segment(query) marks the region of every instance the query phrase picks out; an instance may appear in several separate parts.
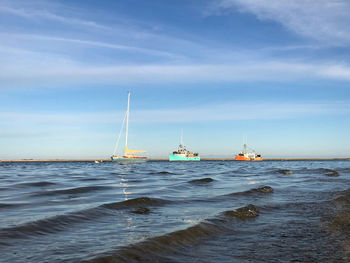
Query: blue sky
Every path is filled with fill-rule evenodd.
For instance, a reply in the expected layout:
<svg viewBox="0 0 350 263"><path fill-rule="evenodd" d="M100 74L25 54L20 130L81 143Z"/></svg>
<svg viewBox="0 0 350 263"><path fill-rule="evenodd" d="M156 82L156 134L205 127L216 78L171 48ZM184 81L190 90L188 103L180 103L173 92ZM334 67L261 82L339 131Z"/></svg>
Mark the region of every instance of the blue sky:
<svg viewBox="0 0 350 263"><path fill-rule="evenodd" d="M197 151L204 157L231 157L242 149L242 137L247 136L249 145L266 157L350 157L350 15L350 2L346 0L291 0L287 1L269 0L181 0L175 1L165 0L85 1L0 0L0 159L27 158L107 158L112 154L126 108L127 92L131 92L129 147L133 149L144 149L150 157L164 157L177 148L182 128L184 135L184 142L190 150Z"/></svg>

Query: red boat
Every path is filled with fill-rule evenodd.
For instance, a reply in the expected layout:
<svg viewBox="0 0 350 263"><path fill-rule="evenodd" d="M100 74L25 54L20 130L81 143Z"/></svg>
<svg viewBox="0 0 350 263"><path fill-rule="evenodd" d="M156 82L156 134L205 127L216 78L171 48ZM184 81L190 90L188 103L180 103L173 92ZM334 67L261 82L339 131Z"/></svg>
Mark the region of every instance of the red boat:
<svg viewBox="0 0 350 263"><path fill-rule="evenodd" d="M248 145L244 144L244 148L243 151L236 155L235 158L236 161L262 161L263 159L261 155L262 154L257 154L253 149L252 152L247 152L247 146Z"/></svg>

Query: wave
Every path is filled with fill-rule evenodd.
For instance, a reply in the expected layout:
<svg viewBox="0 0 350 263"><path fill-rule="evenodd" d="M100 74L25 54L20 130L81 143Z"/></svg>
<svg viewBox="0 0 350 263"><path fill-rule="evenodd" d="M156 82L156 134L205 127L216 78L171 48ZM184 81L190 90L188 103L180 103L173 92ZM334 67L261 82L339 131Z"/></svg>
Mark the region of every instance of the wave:
<svg viewBox="0 0 350 263"><path fill-rule="evenodd" d="M235 192L227 195L232 196L244 196L259 193L267 194L268 193L273 193L273 188L269 186L262 186L260 187L251 189L246 191L240 192Z"/></svg>
<svg viewBox="0 0 350 263"><path fill-rule="evenodd" d="M279 169L275 171L277 173L286 175L290 175L294 173L294 171L293 170L283 169Z"/></svg>
<svg viewBox="0 0 350 263"><path fill-rule="evenodd" d="M3 238L5 242L9 239L20 238L29 238L35 235L43 235L58 232L66 229L72 226L73 224L95 219L107 213L104 213L98 209L89 209L77 212L51 217L44 219L29 222L24 224L6 228L0 229L0 242Z"/></svg>
<svg viewBox="0 0 350 263"><path fill-rule="evenodd" d="M24 224L12 227L4 228L0 229L0 243L3 243L2 240L6 243L7 239L20 238L29 238L34 235L42 235L49 234L65 230L75 224L93 220L104 216L113 215L111 210L128 209L133 213L140 214L148 214L150 211L147 207L159 206L170 203L172 201L161 199L143 197L140 198L131 199L126 201L103 204L99 206L66 214L51 217L44 219L28 222ZM138 208L135 210L131 210L133 208Z"/></svg>
<svg viewBox="0 0 350 263"><path fill-rule="evenodd" d="M233 210L226 211L212 219L208 219L186 229L173 232L164 235L151 238L139 243L129 245L117 250L107 252L102 255L94 255L82 262L159 262L160 255L170 252L176 251L180 249L184 246L192 245L214 236L218 236L229 232L233 230L232 225L232 220L243 220L255 217L259 215L259 211L258 208L250 204L251 205Z"/></svg>
<svg viewBox="0 0 350 263"><path fill-rule="evenodd" d="M151 172L148 174L155 175L175 175L176 173L165 171L161 171L159 172Z"/></svg>
<svg viewBox="0 0 350 263"><path fill-rule="evenodd" d="M54 185L56 185L56 183L45 181L38 181L40 182L35 182L21 183L14 186L27 186L42 187Z"/></svg>
<svg viewBox="0 0 350 263"><path fill-rule="evenodd" d="M93 177L89 178L81 178L78 180L83 181L93 181L104 180L107 178L99 177Z"/></svg>
<svg viewBox="0 0 350 263"><path fill-rule="evenodd" d="M26 205L23 203L12 204L10 203L0 203L0 209L16 208Z"/></svg>
<svg viewBox="0 0 350 263"><path fill-rule="evenodd" d="M195 179L190 181L187 182L193 184L198 184L209 183L214 181L213 179L208 177L208 178Z"/></svg>
<svg viewBox="0 0 350 263"><path fill-rule="evenodd" d="M346 173L350 173L350 168L346 167L342 167L335 169L340 172Z"/></svg>
<svg viewBox="0 0 350 263"><path fill-rule="evenodd" d="M44 191L38 192L33 194L33 196L43 196L62 195L67 194L72 195L85 193L102 190L110 189L113 187L107 186L89 186L85 187L80 187L65 189L56 190L48 191Z"/></svg>
<svg viewBox="0 0 350 263"><path fill-rule="evenodd" d="M172 201L163 199L153 198L143 197L139 197L141 198L137 198L124 201L120 202L111 203L102 205L103 208L113 209L128 208L133 208L143 206L160 206L174 202Z"/></svg>
<svg viewBox="0 0 350 263"><path fill-rule="evenodd" d="M295 170L283 169L279 169L274 172L277 173L286 175L290 175L295 173L302 174L322 174L331 177L335 177L339 176L339 174L336 170L332 169L322 168L317 168L313 169L307 168L302 168L304 169ZM346 167L345 170L343 167L342 172L344 171L347 172L347 171Z"/></svg>
<svg viewBox="0 0 350 263"><path fill-rule="evenodd" d="M34 235L43 235L65 230L66 229L72 227L73 224L77 224L82 222L89 221L105 216L113 215L113 211L124 210L128 210L132 213L139 214L148 214L152 211L149 208L175 203L177 201L173 201L164 199L144 197L140 197L124 201L108 203L102 204L96 207L86 209L78 211L34 221L31 221L21 225L0 229L0 241L13 238L29 238ZM68 189L42 192L36 194L43 195L70 194L84 193L108 188L104 186L96 186L92 187L83 187ZM247 195L257 193L270 193L274 190L268 186L261 186L263 187L256 188L243 192L229 194L232 195ZM0 204L0 208L7 208L19 206L22 204ZM204 181L211 181L204 178Z"/></svg>
<svg viewBox="0 0 350 263"><path fill-rule="evenodd" d="M313 169L307 168L303 168L305 169L301 169L297 171L298 173L305 174L324 174L336 172L336 170L325 168L317 168Z"/></svg>

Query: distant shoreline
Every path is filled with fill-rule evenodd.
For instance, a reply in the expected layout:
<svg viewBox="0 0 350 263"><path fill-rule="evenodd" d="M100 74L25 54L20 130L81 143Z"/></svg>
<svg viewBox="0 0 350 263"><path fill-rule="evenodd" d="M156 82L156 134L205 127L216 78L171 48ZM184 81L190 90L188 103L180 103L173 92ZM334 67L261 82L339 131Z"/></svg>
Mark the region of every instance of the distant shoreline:
<svg viewBox="0 0 350 263"><path fill-rule="evenodd" d="M109 162L112 160L108 159L14 159L12 160L0 160L0 162L94 162L95 160L105 162ZM267 158L262 161L328 161L345 160L349 160L350 162L350 158ZM232 158L201 158L201 161L237 161ZM150 161L168 161L168 159L164 158L151 158Z"/></svg>

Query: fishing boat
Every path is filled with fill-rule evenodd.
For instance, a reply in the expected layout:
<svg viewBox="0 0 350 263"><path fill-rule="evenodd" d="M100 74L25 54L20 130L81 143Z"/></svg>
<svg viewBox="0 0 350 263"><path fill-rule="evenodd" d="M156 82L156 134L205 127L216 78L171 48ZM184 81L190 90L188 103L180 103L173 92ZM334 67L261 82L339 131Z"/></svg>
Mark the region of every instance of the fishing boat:
<svg viewBox="0 0 350 263"><path fill-rule="evenodd" d="M169 154L169 161L200 161L200 155L197 153L192 152L187 150L186 148L187 147L183 145L182 140L182 132L179 146L177 151L175 151L171 154Z"/></svg>
<svg viewBox="0 0 350 263"><path fill-rule="evenodd" d="M236 161L262 161L263 159L261 155L262 154L258 154L252 149L251 149L252 151L251 152L247 152L247 145L245 142L243 146L243 151L236 155L235 158Z"/></svg>
<svg viewBox="0 0 350 263"><path fill-rule="evenodd" d="M138 153L142 153L146 151L140 150L133 150L128 148L128 133L129 117L130 97L130 91L128 94L128 100L126 113L124 117L122 125L116 145L114 151L113 155L111 156L111 160L117 162L144 162L148 161L148 157L140 157L135 155ZM125 120L126 120L125 131L125 142L124 155L120 156L116 154L118 147L120 139L124 125Z"/></svg>

